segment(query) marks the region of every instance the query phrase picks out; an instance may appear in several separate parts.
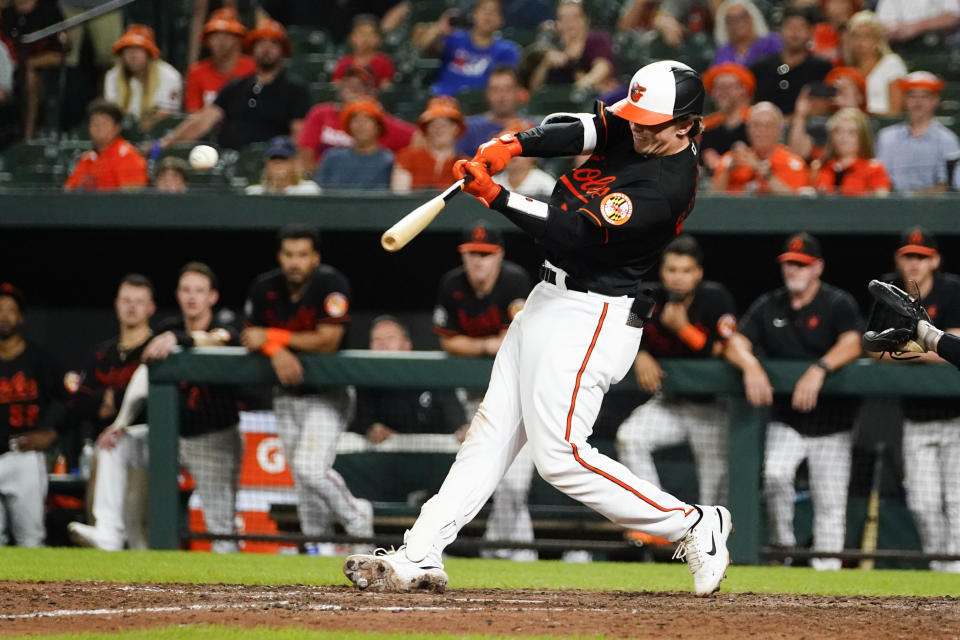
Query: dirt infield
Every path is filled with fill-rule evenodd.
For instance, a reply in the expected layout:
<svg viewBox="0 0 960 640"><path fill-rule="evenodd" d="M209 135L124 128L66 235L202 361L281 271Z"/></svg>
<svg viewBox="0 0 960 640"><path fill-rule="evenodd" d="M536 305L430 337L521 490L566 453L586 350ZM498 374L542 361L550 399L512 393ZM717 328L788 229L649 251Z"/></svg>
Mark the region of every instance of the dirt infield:
<svg viewBox="0 0 960 640"><path fill-rule="evenodd" d="M506 590L450 590L443 595L357 593L347 587L200 585L167 584L159 585L64 582L12 583L0 583L0 636L89 631L109 631L204 623L251 627L266 625L335 630L485 633L518 636L541 634L549 635L600 634L623 638L836 638L877 640L881 638L960 638L960 600L951 597L919 598L844 597L725 594L703 600L684 593Z"/></svg>

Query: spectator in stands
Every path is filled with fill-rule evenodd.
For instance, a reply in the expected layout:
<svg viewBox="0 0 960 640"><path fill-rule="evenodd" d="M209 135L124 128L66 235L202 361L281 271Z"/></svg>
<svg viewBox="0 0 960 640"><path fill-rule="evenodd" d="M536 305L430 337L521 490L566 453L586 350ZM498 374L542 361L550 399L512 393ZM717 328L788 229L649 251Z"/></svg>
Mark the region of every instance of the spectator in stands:
<svg viewBox="0 0 960 640"><path fill-rule="evenodd" d="M907 68L902 58L890 49L883 26L871 11L860 11L849 20L844 38L845 58L846 64L857 69L865 76L867 85L867 111L875 115L896 114L902 110L902 96L895 81L907 73Z"/></svg>
<svg viewBox="0 0 960 640"><path fill-rule="evenodd" d="M845 108L833 115L827 123L830 138L823 161L816 161L811 167L817 173L813 184L819 192L831 195L837 193L848 196L884 196L890 193L891 183L882 164L874 158L873 136L866 116L861 110L854 108Z"/></svg>
<svg viewBox="0 0 960 640"><path fill-rule="evenodd" d="M786 116L792 113L800 90L805 86L822 82L832 66L829 61L810 54L809 48L815 22L811 7L799 7L788 5L784 10L780 33L783 44L782 50L778 53L758 58L749 66L757 81L755 98L758 102L767 101L775 103Z"/></svg>
<svg viewBox="0 0 960 640"><path fill-rule="evenodd" d="M881 129L877 137L877 156L887 170L896 191L920 195L945 192L948 184L947 162L955 157L960 148L957 136L933 117L940 103L940 93L944 85L944 81L929 72L918 71L909 74L900 81L907 117L905 122Z"/></svg>
<svg viewBox="0 0 960 640"><path fill-rule="evenodd" d="M847 28L847 24L853 14L862 8L862 0L824 0L820 2L826 20L816 24L813 33L811 53L829 61L835 66L843 64L843 35Z"/></svg>
<svg viewBox="0 0 960 640"><path fill-rule="evenodd" d="M183 91L181 75L174 67L160 58L160 51L155 42L153 29L145 25L134 24L113 44L113 51L119 58L116 64L107 72L104 82L104 99L119 105L124 112L138 122L141 130L146 132L171 114L180 110Z"/></svg>
<svg viewBox="0 0 960 640"><path fill-rule="evenodd" d="M779 259L784 286L759 297L741 318L739 329L728 341L742 351L753 351L760 356L802 359L812 363L795 383L792 394L775 393L766 435L763 474L771 543L777 547L794 547L797 543L794 532L795 476L800 463L806 458L813 508L813 550L840 552L844 546L848 484L850 476L853 423L859 406L857 398L820 396L820 391L827 375L856 360L861 355L860 336L862 321L857 304L849 293L821 281L824 264L819 242L807 233L799 233L788 239ZM754 364L744 371L744 386L749 399L752 385L769 390L770 383L763 369ZM812 558L811 565L815 570L839 569L842 561L832 558Z"/></svg>
<svg viewBox="0 0 960 640"><path fill-rule="evenodd" d="M179 388L181 411L179 458L196 483L196 490L201 499L205 529L210 533L228 535L235 534L234 515L237 475L241 452L237 427L239 419L236 387L183 383ZM145 467L149 454L147 424L133 424L148 398L148 367L142 363L132 375L116 417L97 439L96 460L97 475L93 503L94 526L72 521L67 528L77 545L111 551L121 550L128 538L133 549L146 537L142 521L131 516L131 503L124 498L128 491L129 469ZM235 313L228 310L213 311L219 299L216 275L206 264L191 261L181 269L176 290L176 297L181 313L163 323L159 332L143 349L143 361L165 360L177 346L183 348L240 345ZM236 542L219 540L212 543L215 552L236 552Z"/></svg>
<svg viewBox="0 0 960 640"><path fill-rule="evenodd" d="M436 23L431 24L414 36L414 43L424 53L441 56L442 64L437 82L430 87L434 95L454 95L464 89L483 89L492 69L499 65L516 67L519 62L519 50L515 43L500 38L497 33L503 24L501 0L477 0L474 6L468 28L454 28L454 21L463 24L463 20L455 20L460 14L454 10L445 12Z"/></svg>
<svg viewBox="0 0 960 640"><path fill-rule="evenodd" d="M292 139L278 135L269 141L266 156L266 161L262 179L260 183L246 187L245 191L246 195L319 195L322 189L312 180L303 178L303 172L299 164L297 149Z"/></svg>
<svg viewBox="0 0 960 640"><path fill-rule="evenodd" d="M382 40L382 35L379 29L379 22L375 15L362 14L355 17L349 40L352 52L341 57L338 61L332 76L334 81L340 81L344 76L347 69L351 67L359 67L369 69L374 75L377 88L381 90L389 86L393 79L395 72L394 64L389 56L379 50Z"/></svg>
<svg viewBox="0 0 960 640"><path fill-rule="evenodd" d="M87 190L104 191L136 189L148 185L146 162L134 146L127 142L121 135L123 114L118 105L98 98L88 106L88 130L94 148L80 157L73 171L64 184L67 190Z"/></svg>
<svg viewBox="0 0 960 640"><path fill-rule="evenodd" d="M284 69L284 58L289 57L292 51L284 29L280 24L271 20L260 21L247 35L245 42L257 65L256 72L246 77L233 79L223 87L214 102L194 113L178 127L161 138L156 144L161 150L176 142L196 140L206 135L217 125L221 125L217 138L221 148L240 149L251 143L267 141L276 136L290 136L296 139L309 106L309 98L306 88L288 79Z"/></svg>
<svg viewBox="0 0 960 640"><path fill-rule="evenodd" d="M335 41L340 42L348 35L354 18L362 14L372 14L378 18L381 32L388 33L398 28L410 10L410 0L355 0L332 2L317 2L309 0L262 0L259 4L269 16L285 25L295 25L316 26L325 30Z"/></svg>
<svg viewBox="0 0 960 640"><path fill-rule="evenodd" d="M354 101L346 105L340 112L341 126L351 136L352 146L332 148L325 153L316 171L316 181L324 189L362 189L389 190L394 154L379 145L378 140L383 134L383 109L375 100L368 98Z"/></svg>
<svg viewBox="0 0 960 640"><path fill-rule="evenodd" d="M732 193L791 194L809 190L809 177L807 164L801 158L787 149L779 140L784 120L781 111L771 102L761 102L751 108L746 127L749 146L741 142L735 142L730 151L723 155L718 163L712 183L713 190Z"/></svg>
<svg viewBox="0 0 960 640"><path fill-rule="evenodd" d="M327 149L335 147L349 147L352 143L350 136L341 126L340 112L343 105L362 99L375 99L377 93L375 77L372 71L364 67L352 66L346 69L343 77L336 83L340 98L338 102L322 103L313 106L309 111L303 125L298 142L302 164L306 171L312 175ZM381 118L383 125L383 134L377 143L395 154L410 144L414 134L417 130L416 126L384 112Z"/></svg>
<svg viewBox="0 0 960 640"><path fill-rule="evenodd" d="M463 407L452 390L393 389L360 387L357 390L356 415L349 430L364 435L372 444L379 444L398 434L415 434L428 433L453 434L466 423ZM398 318L388 315L382 315L374 319L370 332L370 349L374 351L410 352L413 348L408 327Z"/></svg>
<svg viewBox="0 0 960 640"><path fill-rule="evenodd" d="M890 41L898 43L908 42L928 33L948 34L960 27L960 4L953 0L921 0L906 2L902 0L878 0L876 7L877 17L886 29Z"/></svg>
<svg viewBox="0 0 960 640"><path fill-rule="evenodd" d="M711 66L727 62L735 62L747 66L761 57L778 53L782 47L780 36L775 33L770 33L763 15L751 0L724 0L716 10L714 37L717 50Z"/></svg>
<svg viewBox="0 0 960 640"><path fill-rule="evenodd" d="M189 166L183 159L173 156L169 156L162 159L158 165L154 180L154 184L157 191L165 193L173 193L177 194L186 193L188 189L188 184Z"/></svg>
<svg viewBox="0 0 960 640"><path fill-rule="evenodd" d="M0 547L9 543L8 530L19 547L42 547L45 538L44 509L47 485L46 460L43 453L57 438L56 429L66 413L63 398L62 372L48 353L33 340L27 340L22 333L24 320L23 297L19 289L8 283L1 283L0 288L0 384L4 390L0 397L0 496Z"/></svg>
<svg viewBox="0 0 960 640"><path fill-rule="evenodd" d="M453 356L495 357L514 317L521 311L531 288L529 275L519 266L504 259L505 252L502 234L481 220L464 230L463 241L458 247L463 265L444 274L439 283L437 302L433 315L434 330L439 336L443 350ZM520 542L533 541L534 533L527 502L534 466L529 447L523 447L494 492L492 509L484 536L485 540ZM467 392L464 404L471 429L485 429L487 424L484 412L478 410L484 393L475 390ZM497 549L483 552L487 556L526 560L536 560L536 551Z"/></svg>
<svg viewBox="0 0 960 640"><path fill-rule="evenodd" d="M511 158L504 170L493 176L493 181L506 189L531 198L549 198L556 184L556 178L538 167L536 158L520 156ZM508 123L506 128L499 135L518 133L537 126L532 121L519 119Z"/></svg>
<svg viewBox="0 0 960 640"><path fill-rule="evenodd" d="M653 29L657 31L662 41L668 46L674 48L681 46L688 33L709 32L714 28L714 8L719 4L719 0L631 0L624 3L617 25L617 29Z"/></svg>
<svg viewBox="0 0 960 640"><path fill-rule="evenodd" d="M242 54L242 48L246 30L237 18L236 12L231 8L223 8L214 12L204 25L202 38L204 46L209 50L210 56L191 65L187 75L184 108L186 112L195 112L212 103L219 92L228 81L253 74L256 70L256 64L252 57Z"/></svg>
<svg viewBox="0 0 960 640"><path fill-rule="evenodd" d="M616 26L617 30L634 30L649 31L655 27L656 17L660 10L661 0L628 0L622 5ZM679 46L683 40L683 27L676 21L676 31L669 27L667 32L668 36L664 36L661 30L661 36L669 46Z"/></svg>
<svg viewBox="0 0 960 640"><path fill-rule="evenodd" d="M52 25L62 20L63 16L54 2L37 0L14 0L2 10L2 28L18 51L12 51L16 65L14 93L18 98L23 137L28 140L34 138L38 125L41 101L48 90L43 71L61 65L68 44L66 34L62 32L55 34L36 42L24 45L20 39L25 35Z"/></svg>
<svg viewBox="0 0 960 640"><path fill-rule="evenodd" d="M717 111L704 117L702 122L704 131L700 145L703 163L709 170L714 171L722 155L729 151L735 142L747 142L746 125L756 84L753 74L744 66L734 62L727 62L709 68L703 75L704 86Z"/></svg>
<svg viewBox="0 0 960 640"><path fill-rule="evenodd" d="M611 37L603 30L591 30L588 17L581 0L561 0L557 8L556 28L561 40L562 48L547 50L532 74L529 83L530 90L535 93L543 84L573 84L576 89L605 93L616 90L620 83L617 79Z"/></svg>
<svg viewBox="0 0 960 640"><path fill-rule="evenodd" d="M2 17L0 17L0 149L4 148L10 143L20 137L17 107L14 91L14 84L16 61L14 46L2 27Z"/></svg>
<svg viewBox="0 0 960 640"><path fill-rule="evenodd" d="M113 65L114 61L113 43L122 36L124 29L123 10L114 10L67 30L70 46L65 59L67 67L75 68L81 64L81 54L85 40L89 43L96 78ZM65 18L70 19L100 5L104 4L109 0L58 0Z"/></svg>
<svg viewBox="0 0 960 640"><path fill-rule="evenodd" d="M452 167L455 161L465 156L458 153L454 145L457 138L461 137L465 131L465 122L455 99L445 96L431 98L418 120L418 124L424 135L424 145L409 146L400 151L396 157L391 178L391 189L396 193L405 193L419 189L444 189L452 183Z"/></svg>
<svg viewBox="0 0 960 640"><path fill-rule="evenodd" d="M804 87L798 96L790 122L788 137L788 148L809 162L820 158L829 136L826 125L822 118L815 120L810 116L824 116L841 109L850 108L862 111L865 106L867 82L859 71L851 67L840 66L833 69L827 75L823 84Z"/></svg>
<svg viewBox="0 0 960 640"><path fill-rule="evenodd" d="M960 496L955 489L960 478L960 467L955 460L960 444L960 403L957 398L911 397L902 399L904 483L907 503L919 532L923 551L930 554L960 554ZM881 281L890 282L917 297L932 321L949 334L960 335L960 277L941 271L942 258L937 240L923 228L913 227L903 233L894 256L896 272L881 276ZM914 358L893 361L900 363L946 364L936 352L926 352ZM930 562L930 569L960 574L960 561L937 561Z"/></svg>
<svg viewBox="0 0 960 640"><path fill-rule="evenodd" d="M488 109L485 113L468 117L466 121L466 133L457 141L457 149L461 154L471 157L476 153L478 147L492 138L506 128L508 124L520 117L519 112L520 107L529 100L530 92L520 85L515 67L499 66L490 71L485 94Z"/></svg>
<svg viewBox="0 0 960 640"><path fill-rule="evenodd" d="M9 49L5 41L0 38L0 103L4 103L10 100L13 95L13 85L14 61Z"/></svg>

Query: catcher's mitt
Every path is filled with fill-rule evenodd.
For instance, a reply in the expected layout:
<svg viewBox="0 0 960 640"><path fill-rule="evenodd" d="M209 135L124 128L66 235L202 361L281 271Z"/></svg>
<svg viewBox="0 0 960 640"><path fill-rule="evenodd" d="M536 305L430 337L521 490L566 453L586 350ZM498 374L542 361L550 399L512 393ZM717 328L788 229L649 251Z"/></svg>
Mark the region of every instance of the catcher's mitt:
<svg viewBox="0 0 960 640"><path fill-rule="evenodd" d="M918 324L921 320L930 323L930 318L919 302L919 287L916 300L905 291L891 284L872 279L867 288L875 300L867 324L867 329L862 337L862 347L869 352L889 353L894 359L904 359L904 353L922 353L927 351L918 340Z"/></svg>

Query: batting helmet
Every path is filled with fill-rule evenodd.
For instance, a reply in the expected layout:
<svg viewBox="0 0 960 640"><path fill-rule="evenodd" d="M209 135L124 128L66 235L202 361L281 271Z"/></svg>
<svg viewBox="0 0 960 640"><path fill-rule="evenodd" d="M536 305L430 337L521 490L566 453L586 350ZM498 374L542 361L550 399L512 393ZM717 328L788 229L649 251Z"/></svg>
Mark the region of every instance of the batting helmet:
<svg viewBox="0 0 960 640"><path fill-rule="evenodd" d="M685 115L700 115L703 111L705 93L700 75L690 67L680 62L672 60L665 60L649 64L638 70L631 79L628 96L614 104L610 109L617 115L631 122L646 125L661 124Z"/></svg>

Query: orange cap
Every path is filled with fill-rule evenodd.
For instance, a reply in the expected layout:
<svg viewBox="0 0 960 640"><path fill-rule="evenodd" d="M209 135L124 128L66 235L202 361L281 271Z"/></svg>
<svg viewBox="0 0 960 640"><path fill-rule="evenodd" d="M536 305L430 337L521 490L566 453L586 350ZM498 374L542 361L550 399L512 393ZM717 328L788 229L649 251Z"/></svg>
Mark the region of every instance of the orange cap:
<svg viewBox="0 0 960 640"><path fill-rule="evenodd" d="M112 49L113 53L117 54L125 48L133 46L144 48L149 53L151 57L156 58L160 57L160 52L155 42L154 33L153 29L146 25L140 24L131 24L124 34L114 43Z"/></svg>
<svg viewBox="0 0 960 640"><path fill-rule="evenodd" d="M912 90L923 90L939 94L945 85L944 81L932 73L925 71L915 71L902 78L898 79L897 82L900 89L905 92Z"/></svg>
<svg viewBox="0 0 960 640"><path fill-rule="evenodd" d="M205 39L209 34L217 32L225 32L240 36L242 37L246 35L246 28L239 21L236 12L233 8L225 7L213 12L204 26L202 37Z"/></svg>
<svg viewBox="0 0 960 640"><path fill-rule="evenodd" d="M245 40L246 49L250 49L257 40L264 39L274 40L280 42L283 48L283 55L288 58L292 53L292 47L286 35L285 29L279 22L269 19L263 19L258 21L254 28L247 33Z"/></svg>
<svg viewBox="0 0 960 640"><path fill-rule="evenodd" d="M384 112L379 102L372 98L366 97L351 102L345 105L341 110L339 116L340 127L345 131L349 131L348 127L351 118L356 114L361 113L369 116L375 119L378 123L382 133L384 130Z"/></svg>
<svg viewBox="0 0 960 640"><path fill-rule="evenodd" d="M443 117L453 119L457 124L459 129L457 135L458 139L466 132L466 124L463 116L456 99L448 96L440 96L429 99L425 111L418 117L418 126L425 131L427 124L435 119Z"/></svg>
<svg viewBox="0 0 960 640"><path fill-rule="evenodd" d="M852 67L844 66L837 66L830 71L826 76L824 82L828 85L832 85L838 80L842 78L848 78L856 84L865 96L867 89L866 79L860 71Z"/></svg>
<svg viewBox="0 0 960 640"><path fill-rule="evenodd" d="M727 62L710 67L703 75L703 84L708 93L712 91L714 81L720 75L728 74L736 76L747 90L750 95L754 94L756 86L756 80L754 74L746 67L740 64L733 62Z"/></svg>

